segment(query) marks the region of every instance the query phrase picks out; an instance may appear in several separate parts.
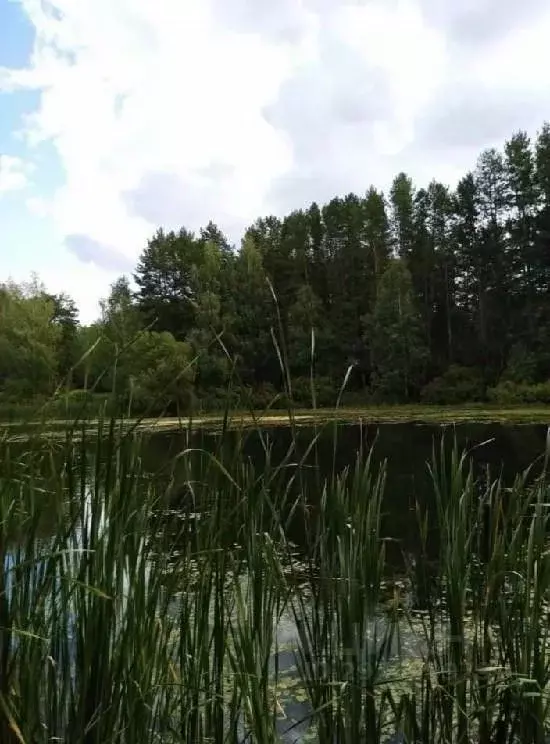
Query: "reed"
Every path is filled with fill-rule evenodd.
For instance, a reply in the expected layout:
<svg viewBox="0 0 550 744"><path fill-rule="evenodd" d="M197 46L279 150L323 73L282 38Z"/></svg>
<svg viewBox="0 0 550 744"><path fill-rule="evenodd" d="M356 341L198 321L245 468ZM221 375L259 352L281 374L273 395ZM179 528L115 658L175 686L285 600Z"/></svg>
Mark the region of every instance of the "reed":
<svg viewBox="0 0 550 744"><path fill-rule="evenodd" d="M420 550L406 584L394 582L388 568L383 515L388 463L375 465L374 451L364 446L350 456L351 466L323 480L311 471L319 436L337 436L337 427L316 431L308 447L299 447L296 436L278 461L263 431L234 433L223 427L216 446L207 451L192 432L168 471L151 476L142 465L143 440L119 420L102 420L92 434L82 427L53 442L37 435L25 443L0 441L0 742L24 744L64 741L73 744L221 743L314 741L343 744L395 742L438 744L544 744L548 731L550 568L548 509L550 501L546 466L519 475L511 488L498 479L476 479L469 457L444 439L435 447L431 464L434 509L417 504ZM291 706L281 693L288 675L278 666L281 652L296 656L293 688L301 704ZM251 463L246 455L246 436L262 437L263 461ZM417 640L418 653L414 665L407 661L402 639ZM288 537L298 521L306 537L299 549ZM292 644L281 647L281 624L293 627ZM412 598L423 592L425 611L418 613ZM427 536L431 526L439 536L434 553ZM174 498L176 481L185 497Z"/></svg>

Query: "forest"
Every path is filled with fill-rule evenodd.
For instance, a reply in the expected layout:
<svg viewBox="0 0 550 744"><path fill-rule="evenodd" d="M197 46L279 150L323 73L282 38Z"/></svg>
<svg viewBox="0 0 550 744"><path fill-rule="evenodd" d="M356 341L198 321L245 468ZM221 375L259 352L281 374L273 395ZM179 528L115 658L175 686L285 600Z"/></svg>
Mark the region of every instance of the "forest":
<svg viewBox="0 0 550 744"><path fill-rule="evenodd" d="M342 387L341 403L351 405L420 401L439 405L488 401L498 404L550 403L550 123L545 123L534 138L517 131L500 149L482 151L474 168L453 189L437 181L417 186L405 172L397 174L387 195L371 185L363 195L338 196L322 206L316 203L282 217L261 217L246 230L239 247L233 246L213 221L198 232L158 230L143 248L132 277L120 276L102 302L100 319L90 325L80 325L76 305L69 295L50 295L37 278L22 286L6 280L0 287L0 401L2 405L33 404L61 395L74 399L103 398L156 414L219 409L233 395L260 409L276 400L276 405L333 406Z"/></svg>

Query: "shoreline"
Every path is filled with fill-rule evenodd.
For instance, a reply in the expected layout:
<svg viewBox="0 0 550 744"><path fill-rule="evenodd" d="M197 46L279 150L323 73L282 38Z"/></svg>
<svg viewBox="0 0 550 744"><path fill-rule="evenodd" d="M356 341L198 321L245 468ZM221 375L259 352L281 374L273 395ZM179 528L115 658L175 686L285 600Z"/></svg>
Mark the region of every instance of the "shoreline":
<svg viewBox="0 0 550 744"><path fill-rule="evenodd" d="M362 408L300 409L295 411L251 412L236 411L228 417L228 428L232 429L262 427L326 425L335 422L352 425L393 424L439 425L480 424L533 424L550 424L550 406L492 407L474 404L469 406L426 406L420 404L405 406L371 406ZM224 414L209 414L185 417L142 418L138 417L116 419L124 429L132 428L141 432L167 432L193 429L216 430L224 425ZM100 423L100 419L96 418L74 420L60 419L25 420L0 422L0 428L7 432L24 429L34 430L41 427L46 432L66 431L70 427L96 429ZM103 422L112 420L107 416Z"/></svg>

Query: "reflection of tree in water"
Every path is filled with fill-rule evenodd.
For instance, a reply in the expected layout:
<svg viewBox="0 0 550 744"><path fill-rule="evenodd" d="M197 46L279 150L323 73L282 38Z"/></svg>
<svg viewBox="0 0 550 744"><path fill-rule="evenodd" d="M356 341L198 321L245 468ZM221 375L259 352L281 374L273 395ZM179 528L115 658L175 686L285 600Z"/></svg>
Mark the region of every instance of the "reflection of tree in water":
<svg viewBox="0 0 550 744"><path fill-rule="evenodd" d="M416 504L428 515L428 546L430 557L435 560L438 541L433 492L428 465L444 431L449 455L455 439L459 450L464 448L469 452L480 489L487 479L502 476L507 483L543 454L546 441L546 427L541 425L468 424L444 427L433 425L389 424L366 427L355 425L338 425L335 444L333 426L328 425L306 458L309 445L317 432L308 427L298 428L292 464L278 473L279 482L292 480L289 503L298 492L305 495L288 526L288 537L299 546L307 546L307 535L314 527L323 481L331 475L334 462L337 473L353 465L359 451L373 445L375 466L387 460L387 476L383 511L382 534L390 538L386 545L388 563L402 569L406 566L403 555L414 556L419 552ZM170 508L187 516L187 525L193 524L196 516L215 495L204 491L199 478L189 484L185 473L216 466L200 452L190 454L186 464L180 452L188 448L203 449L222 457L219 433L198 432L194 434L159 434L148 437L144 442L143 461L153 480L165 484ZM262 441L258 432L248 431L243 446L243 454L249 464L256 465L260 476L265 465L265 443L269 446L272 465L275 469L287 456L294 434L286 426L262 430ZM231 453L238 436L236 432L226 432L226 455L231 462Z"/></svg>

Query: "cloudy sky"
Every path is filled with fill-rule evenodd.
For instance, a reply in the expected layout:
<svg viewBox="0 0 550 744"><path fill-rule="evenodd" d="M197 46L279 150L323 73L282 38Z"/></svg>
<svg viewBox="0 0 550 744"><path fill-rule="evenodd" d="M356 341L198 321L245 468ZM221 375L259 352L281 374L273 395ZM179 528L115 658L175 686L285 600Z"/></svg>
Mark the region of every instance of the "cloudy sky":
<svg viewBox="0 0 550 744"><path fill-rule="evenodd" d="M35 270L52 291L67 290L80 304L83 321L94 319L98 301L118 274L131 271L148 237L160 226L198 228L212 218L237 242L244 226L260 215L285 211L351 191L364 192L371 183L385 190L398 170L407 170L420 185L434 177L451 184L473 165L481 148L500 144L519 128L534 134L550 116L550 3L541 0L326 0L0 0L0 279L23 281Z"/></svg>

